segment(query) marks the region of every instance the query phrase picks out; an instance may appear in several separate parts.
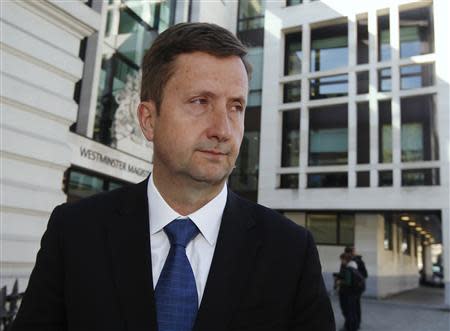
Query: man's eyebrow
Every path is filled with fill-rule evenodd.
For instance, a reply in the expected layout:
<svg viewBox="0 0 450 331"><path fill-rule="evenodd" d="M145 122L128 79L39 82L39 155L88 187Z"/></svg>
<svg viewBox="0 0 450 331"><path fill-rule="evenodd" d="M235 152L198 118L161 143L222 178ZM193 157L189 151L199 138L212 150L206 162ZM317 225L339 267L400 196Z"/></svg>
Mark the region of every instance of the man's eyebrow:
<svg viewBox="0 0 450 331"><path fill-rule="evenodd" d="M216 95L214 92L207 90L193 90L188 92L190 93L188 94L195 96L200 96L217 97L217 93ZM239 95L229 98L229 99L234 102L237 101L243 104L246 104L246 99L244 96L240 95Z"/></svg>

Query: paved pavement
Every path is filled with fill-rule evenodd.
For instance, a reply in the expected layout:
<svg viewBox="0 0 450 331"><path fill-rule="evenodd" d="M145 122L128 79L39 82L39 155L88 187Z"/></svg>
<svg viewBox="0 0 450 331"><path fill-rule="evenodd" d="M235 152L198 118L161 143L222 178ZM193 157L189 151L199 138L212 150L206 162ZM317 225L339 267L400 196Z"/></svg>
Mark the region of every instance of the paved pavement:
<svg viewBox="0 0 450 331"><path fill-rule="evenodd" d="M443 309L444 299L443 289L423 288L415 289L383 300L367 299L362 299L362 320L361 331L450 331L450 309ZM338 331L343 326L344 320L343 320L337 297L333 295L332 302Z"/></svg>

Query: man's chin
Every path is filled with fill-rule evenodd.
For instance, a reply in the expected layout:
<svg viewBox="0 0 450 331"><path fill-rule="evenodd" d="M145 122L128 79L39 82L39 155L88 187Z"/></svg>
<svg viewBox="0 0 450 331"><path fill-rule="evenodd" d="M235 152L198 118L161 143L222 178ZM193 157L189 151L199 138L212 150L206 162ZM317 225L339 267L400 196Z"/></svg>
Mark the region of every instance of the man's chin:
<svg viewBox="0 0 450 331"><path fill-rule="evenodd" d="M221 185L225 183L229 175L229 173L221 172L223 173L214 173L216 174L208 173L199 173L191 174L191 178L198 183L210 186L216 186Z"/></svg>

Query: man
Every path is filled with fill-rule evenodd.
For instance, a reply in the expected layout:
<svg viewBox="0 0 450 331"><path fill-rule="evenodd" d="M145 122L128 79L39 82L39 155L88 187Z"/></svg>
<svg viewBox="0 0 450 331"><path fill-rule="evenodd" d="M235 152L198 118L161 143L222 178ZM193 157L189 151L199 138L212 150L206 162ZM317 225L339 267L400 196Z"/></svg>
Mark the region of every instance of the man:
<svg viewBox="0 0 450 331"><path fill-rule="evenodd" d="M361 255L356 254L356 250L354 246L347 246L344 251L345 253L350 254L350 255L352 259L356 264L356 268L360 275L365 279L367 279L368 275L368 273L364 262ZM361 298L363 293L365 289L365 280L364 283L364 288L363 290L358 292L356 303L357 328L359 329L360 328L361 320Z"/></svg>
<svg viewBox="0 0 450 331"><path fill-rule="evenodd" d="M226 188L226 181L234 166L244 132L244 115L247 97L250 66L247 62L245 47L227 30L213 24L183 23L170 28L158 37L144 58L141 97L138 114L142 130L146 138L154 143L153 172L144 182L74 203L57 207L51 216L30 282L13 330L105 330L158 331L293 330L327 331L335 329L332 309L323 283L317 250L310 233L273 211L242 199Z"/></svg>
<svg viewBox="0 0 450 331"><path fill-rule="evenodd" d="M359 292L356 285L358 276L357 265L352 259L351 253L342 253L340 256L341 264L340 271L336 276L336 283L338 288L340 307L345 320L345 323L341 331L355 331L359 329L357 317L357 299Z"/></svg>

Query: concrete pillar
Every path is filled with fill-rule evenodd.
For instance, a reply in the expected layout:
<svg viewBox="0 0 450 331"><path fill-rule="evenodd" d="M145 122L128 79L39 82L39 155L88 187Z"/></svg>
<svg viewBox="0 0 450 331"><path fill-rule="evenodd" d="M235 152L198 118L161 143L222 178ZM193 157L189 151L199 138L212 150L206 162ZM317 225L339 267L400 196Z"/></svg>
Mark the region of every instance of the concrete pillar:
<svg viewBox="0 0 450 331"><path fill-rule="evenodd" d="M94 128L97 103L98 89L100 77L100 71L102 56L103 42L106 22L107 2L101 1L93 1L93 9L101 14L101 29L87 39L86 54L83 73L83 79L81 89L76 132L92 139ZM119 13L118 10L114 17L113 24L118 25Z"/></svg>
<svg viewBox="0 0 450 331"><path fill-rule="evenodd" d="M450 307L450 209L443 209L442 212L442 221L441 219L442 224L443 254L442 253L443 259L444 274L445 294L445 304Z"/></svg>
<svg viewBox="0 0 450 331"><path fill-rule="evenodd" d="M376 169L378 162L378 112L377 89L378 84L376 63L377 63L378 46L377 41L377 13L371 10L368 14L369 47L369 63L370 67L369 72L369 98L370 120L370 163L371 167L370 176L370 187L378 187L378 172Z"/></svg>
<svg viewBox="0 0 450 331"><path fill-rule="evenodd" d="M429 245L424 245L423 256L425 277L427 281L431 280L432 278L433 273L432 268L432 261L431 246Z"/></svg>

